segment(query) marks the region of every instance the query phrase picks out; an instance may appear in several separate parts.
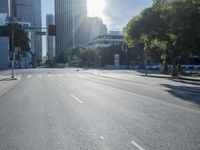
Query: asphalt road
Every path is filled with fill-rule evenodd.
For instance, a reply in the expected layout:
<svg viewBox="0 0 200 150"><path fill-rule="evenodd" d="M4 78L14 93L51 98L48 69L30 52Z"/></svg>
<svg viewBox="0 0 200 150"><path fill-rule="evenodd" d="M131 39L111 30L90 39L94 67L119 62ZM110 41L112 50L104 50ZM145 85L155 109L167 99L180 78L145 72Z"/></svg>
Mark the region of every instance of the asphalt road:
<svg viewBox="0 0 200 150"><path fill-rule="evenodd" d="M129 73L127 76L119 77L120 72L89 70L63 69L38 69L34 70L18 70L16 73L20 78L14 86L0 95L0 150L200 150L200 86L196 85L182 83L164 79L145 77ZM8 76L9 71L0 72L0 76Z"/></svg>

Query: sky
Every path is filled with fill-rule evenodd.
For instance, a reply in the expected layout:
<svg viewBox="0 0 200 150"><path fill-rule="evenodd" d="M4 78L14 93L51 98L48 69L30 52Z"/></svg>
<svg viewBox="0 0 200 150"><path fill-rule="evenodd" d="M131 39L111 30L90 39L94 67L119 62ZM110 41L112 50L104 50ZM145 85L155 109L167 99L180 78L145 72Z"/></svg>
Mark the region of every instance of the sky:
<svg viewBox="0 0 200 150"><path fill-rule="evenodd" d="M137 15L144 9L151 6L152 4L152 0L88 0L89 4L88 5L88 16L91 17L99 17L103 19L103 21L107 26L109 31L122 31L123 29L132 18ZM46 27L46 14L54 14L54 0L41 0L42 6L42 27ZM47 55L46 54L46 37L43 37L43 56Z"/></svg>
<svg viewBox="0 0 200 150"><path fill-rule="evenodd" d="M143 9L151 6L152 4L152 0L89 0L87 1L93 4L88 6L92 7L90 9L89 7L88 14L90 16L94 16L101 17L107 26L109 30L122 30L123 26L124 28L128 22L135 16L140 13ZM42 2L43 23L44 26L45 24L45 18L47 13L54 13L54 0L41 0ZM95 13L94 12L95 10L99 11ZM93 7L90 6L94 5Z"/></svg>

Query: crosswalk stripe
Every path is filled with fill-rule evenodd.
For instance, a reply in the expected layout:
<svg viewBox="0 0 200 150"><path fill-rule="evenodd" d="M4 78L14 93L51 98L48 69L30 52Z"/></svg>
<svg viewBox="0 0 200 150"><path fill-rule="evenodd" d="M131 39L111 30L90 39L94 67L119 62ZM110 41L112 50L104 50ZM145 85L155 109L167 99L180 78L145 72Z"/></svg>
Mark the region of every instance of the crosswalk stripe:
<svg viewBox="0 0 200 150"><path fill-rule="evenodd" d="M59 77L65 76L62 74L58 74Z"/></svg>
<svg viewBox="0 0 200 150"><path fill-rule="evenodd" d="M27 79L29 79L33 76L31 74L27 76Z"/></svg>
<svg viewBox="0 0 200 150"><path fill-rule="evenodd" d="M50 74L48 74L48 77L52 77L52 75Z"/></svg>
<svg viewBox="0 0 200 150"><path fill-rule="evenodd" d="M37 75L38 78L41 78L43 76L41 75Z"/></svg>

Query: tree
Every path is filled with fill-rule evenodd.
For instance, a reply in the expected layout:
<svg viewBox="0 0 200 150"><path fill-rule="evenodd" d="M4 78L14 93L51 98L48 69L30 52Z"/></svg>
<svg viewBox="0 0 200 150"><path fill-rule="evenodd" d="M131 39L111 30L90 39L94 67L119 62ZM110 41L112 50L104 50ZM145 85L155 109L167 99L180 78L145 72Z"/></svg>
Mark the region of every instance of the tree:
<svg viewBox="0 0 200 150"><path fill-rule="evenodd" d="M19 47L23 50L21 51L30 51L30 47L29 45L30 41L28 37L28 33L27 33L20 27L22 26L18 24L14 24L14 30L15 32L14 45L15 43L14 47ZM8 25L2 26L0 28L0 36L8 36L10 40L10 47L12 47L12 25L10 24L6 24Z"/></svg>
<svg viewBox="0 0 200 150"><path fill-rule="evenodd" d="M152 7L144 10L140 15L133 18L128 24L127 29L126 41L128 45L133 47L137 45L138 43L142 42L144 45L144 47L152 48L153 47L158 47L162 50L164 55L166 55L170 58L173 65L173 71L172 75L177 77L178 71L179 59L185 55L189 55L193 51L199 52L200 34L199 28L200 24L200 2L197 0L184 0L176 1L171 0L167 1L161 0L154 0L154 3Z"/></svg>

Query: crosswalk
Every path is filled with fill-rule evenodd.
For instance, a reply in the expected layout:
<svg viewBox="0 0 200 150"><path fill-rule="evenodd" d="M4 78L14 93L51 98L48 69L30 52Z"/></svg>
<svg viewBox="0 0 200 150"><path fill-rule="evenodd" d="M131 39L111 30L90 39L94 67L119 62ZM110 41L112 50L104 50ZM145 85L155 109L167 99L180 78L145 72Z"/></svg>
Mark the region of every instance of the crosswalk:
<svg viewBox="0 0 200 150"><path fill-rule="evenodd" d="M25 77L26 79L37 78L47 78L60 77L73 77L76 75L72 74L30 74Z"/></svg>

